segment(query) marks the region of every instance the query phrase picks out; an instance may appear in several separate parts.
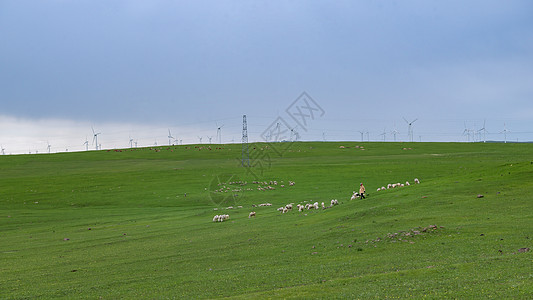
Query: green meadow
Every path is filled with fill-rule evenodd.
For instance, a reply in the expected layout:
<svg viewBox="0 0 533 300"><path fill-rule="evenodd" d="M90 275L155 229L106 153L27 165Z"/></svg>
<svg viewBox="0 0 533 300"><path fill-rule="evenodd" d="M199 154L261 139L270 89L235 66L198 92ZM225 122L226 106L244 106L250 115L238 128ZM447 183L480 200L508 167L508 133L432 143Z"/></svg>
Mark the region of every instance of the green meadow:
<svg viewBox="0 0 533 300"><path fill-rule="evenodd" d="M473 143L415 143L298 142L271 144L250 144L251 168L240 166L241 145L197 145L33 155L0 156L0 299L66 298L139 299L242 298L329 298L370 299L405 298L501 298L533 299L533 249L533 148L533 144ZM338 198L339 204L326 209L280 212L276 209L287 204L329 203ZM367 187L367 199L349 199L361 182ZM407 182L412 185L377 191L383 185ZM229 219L223 222L212 222L216 214L229 214ZM248 218L250 211L256 211L256 217ZM273 206L257 206L269 202Z"/></svg>

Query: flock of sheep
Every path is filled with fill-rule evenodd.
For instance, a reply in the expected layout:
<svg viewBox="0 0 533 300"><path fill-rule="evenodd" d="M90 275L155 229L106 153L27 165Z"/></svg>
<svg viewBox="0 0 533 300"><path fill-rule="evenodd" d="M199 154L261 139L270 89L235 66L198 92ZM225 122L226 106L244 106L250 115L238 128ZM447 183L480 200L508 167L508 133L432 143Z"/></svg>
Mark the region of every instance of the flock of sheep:
<svg viewBox="0 0 533 300"><path fill-rule="evenodd" d="M302 204L296 204L296 207L300 213L305 210L309 210L313 209L317 210L321 208L324 209L330 208L334 206L339 204L338 199L332 199L327 207L324 202L318 203L318 202ZM377 189L379 191L398 187L402 187L412 185L406 180L405 184L399 183L388 184L387 187L384 186ZM291 203L284 206L278 208L277 210L283 214L293 210L294 203ZM229 219L229 215L225 214L223 215L215 215L213 218L213 222L222 222ZM252 207L259 207L272 206L272 203L262 203L258 205L253 204ZM353 200L360 196L355 190L350 200ZM256 217L256 212L252 210L249 214L248 218ZM415 184L420 184L419 178L415 178L414 181ZM290 186L294 185L295 182L289 181ZM231 206L225 209L233 209L233 207ZM277 185L275 181L270 184ZM242 206L238 206L238 208L243 208ZM262 183L260 182L253 182L256 183ZM218 210L216 207L214 210Z"/></svg>
<svg viewBox="0 0 533 300"><path fill-rule="evenodd" d="M407 182L406 180L405 184L401 183L396 183L390 184L390 183L386 186L388 187L383 186L377 189L378 192L382 190L384 190L399 187L409 186L411 185L408 180ZM418 178L415 178L414 181L415 184L420 184L420 182Z"/></svg>
<svg viewBox="0 0 533 300"><path fill-rule="evenodd" d="M215 215L213 218L213 222L222 222L228 219L229 219L229 215L228 214L224 214L222 215Z"/></svg>
<svg viewBox="0 0 533 300"><path fill-rule="evenodd" d="M302 204L297 204L296 207L300 213L305 210L317 209L318 210L321 206L323 210L324 209L330 208L334 206L339 204L338 199L332 199L329 206L325 206L325 202L321 202L320 206L318 202ZM284 214L292 210L295 203L291 203L276 209ZM229 219L229 215L225 214L223 215L215 215L213 218L213 222L222 222ZM257 207L272 206L272 203L264 203L257 205L252 205L253 207ZM256 212L252 210L249 214L248 218L256 217ZM234 209L231 206L225 209ZM242 209L242 206L237 207ZM218 210L216 207L214 210ZM303 201L306 202L308 201Z"/></svg>

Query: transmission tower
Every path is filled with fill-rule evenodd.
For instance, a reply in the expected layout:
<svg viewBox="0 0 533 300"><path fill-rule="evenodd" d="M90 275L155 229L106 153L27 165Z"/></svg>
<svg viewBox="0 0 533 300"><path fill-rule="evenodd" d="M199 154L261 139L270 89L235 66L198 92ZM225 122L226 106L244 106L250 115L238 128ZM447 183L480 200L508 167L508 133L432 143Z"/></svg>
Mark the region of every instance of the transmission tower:
<svg viewBox="0 0 533 300"><path fill-rule="evenodd" d="M247 124L246 115L243 115L243 122L242 141L242 166L245 167L250 167L249 152L248 145L248 141Z"/></svg>

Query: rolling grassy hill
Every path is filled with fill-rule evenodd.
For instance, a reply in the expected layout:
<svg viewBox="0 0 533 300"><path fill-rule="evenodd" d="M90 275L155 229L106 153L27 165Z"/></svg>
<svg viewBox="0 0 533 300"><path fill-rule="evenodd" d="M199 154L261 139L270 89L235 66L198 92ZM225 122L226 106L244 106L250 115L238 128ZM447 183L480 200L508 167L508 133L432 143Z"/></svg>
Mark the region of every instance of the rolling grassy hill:
<svg viewBox="0 0 533 300"><path fill-rule="evenodd" d="M533 144L403 143L299 143L255 144L250 147L253 168L240 167L241 145L197 145L38 155L0 156L0 299L45 298L216 298L220 297L341 298L529 298L533 297L533 252L522 248L533 248L533 203L529 192L533 189ZM275 209L289 203L327 202L336 198L341 203L331 208L281 214ZM390 183L412 181L416 176L421 184L380 191L375 190ZM362 181L369 195L365 200L349 200ZM231 215L228 221L213 223L213 216L222 213ZM268 201L274 206L251 207ZM252 209L258 215L254 218L247 218ZM269 186L276 189L257 190Z"/></svg>

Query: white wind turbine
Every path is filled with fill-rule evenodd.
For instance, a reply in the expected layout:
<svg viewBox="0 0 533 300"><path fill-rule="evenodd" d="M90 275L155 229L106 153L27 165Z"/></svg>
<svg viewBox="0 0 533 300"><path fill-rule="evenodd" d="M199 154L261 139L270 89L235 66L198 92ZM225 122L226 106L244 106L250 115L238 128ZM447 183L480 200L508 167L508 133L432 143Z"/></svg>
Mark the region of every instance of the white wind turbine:
<svg viewBox="0 0 533 300"><path fill-rule="evenodd" d="M219 127L217 123L217 137L219 144L222 144L221 131L221 130L224 125L224 124L220 126Z"/></svg>
<svg viewBox="0 0 533 300"><path fill-rule="evenodd" d="M198 136L199 142L201 145L202 143L202 139L204 139L200 136Z"/></svg>
<svg viewBox="0 0 533 300"><path fill-rule="evenodd" d="M385 127L383 133L379 134L382 136L383 136L383 142L387 141L386 140L386 129Z"/></svg>
<svg viewBox="0 0 533 300"><path fill-rule="evenodd" d="M394 141L396 142L396 135L400 133L400 132L396 130L396 127L394 130L390 132L394 137Z"/></svg>
<svg viewBox="0 0 533 300"><path fill-rule="evenodd" d="M486 143L486 134L487 132L485 124L486 124L486 120L484 120L483 127L477 131L479 132L483 132L483 142Z"/></svg>
<svg viewBox="0 0 533 300"><path fill-rule="evenodd" d="M212 136L207 136L208 140L209 140L209 144L212 144Z"/></svg>
<svg viewBox="0 0 533 300"><path fill-rule="evenodd" d="M133 148L133 142L134 140L131 136L130 134L129 138L130 148Z"/></svg>
<svg viewBox="0 0 533 300"><path fill-rule="evenodd" d="M467 141L470 142L470 136L471 130L467 128L466 123L465 121L464 123L464 128L463 135L466 136L467 136Z"/></svg>
<svg viewBox="0 0 533 300"><path fill-rule="evenodd" d="M47 149L49 154L50 154L51 148L51 146L49 142L47 140Z"/></svg>
<svg viewBox="0 0 533 300"><path fill-rule="evenodd" d="M174 139L174 138L171 133L170 129L168 129L168 135L169 141L169 145L172 145L172 139Z"/></svg>
<svg viewBox="0 0 533 300"><path fill-rule="evenodd" d="M88 140L86 135L86 141L82 144L86 146L86 151L88 151Z"/></svg>
<svg viewBox="0 0 533 300"><path fill-rule="evenodd" d="M2 144L1 146L0 144L1 151L3 156L4 154L5 156L5 149Z"/></svg>
<svg viewBox="0 0 533 300"><path fill-rule="evenodd" d="M506 136L508 132L509 132L511 131L506 128L506 124L504 122L504 130L499 133L503 133L504 135L504 143L506 143Z"/></svg>
<svg viewBox="0 0 533 300"><path fill-rule="evenodd" d="M299 135L297 131L296 132L297 126L291 129L290 130L290 140L291 142L296 140L297 142ZM323 134L324 142L325 140L325 131Z"/></svg>
<svg viewBox="0 0 533 300"><path fill-rule="evenodd" d="M366 132L362 131L358 131L361 135L361 142L365 141L364 140L364 133Z"/></svg>
<svg viewBox="0 0 533 300"><path fill-rule="evenodd" d="M408 119L403 118L404 120L408 125L408 131L409 141L412 142L413 142L413 131L412 126L414 122L418 120L419 119L415 119L412 121L410 122L406 120Z"/></svg>
<svg viewBox="0 0 533 300"><path fill-rule="evenodd" d="M102 134L101 133L97 133L95 132L93 127L91 127L93 132L93 144L95 144L96 148L94 149L98 150L98 145L99 147L98 140L98 135Z"/></svg>

